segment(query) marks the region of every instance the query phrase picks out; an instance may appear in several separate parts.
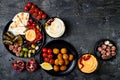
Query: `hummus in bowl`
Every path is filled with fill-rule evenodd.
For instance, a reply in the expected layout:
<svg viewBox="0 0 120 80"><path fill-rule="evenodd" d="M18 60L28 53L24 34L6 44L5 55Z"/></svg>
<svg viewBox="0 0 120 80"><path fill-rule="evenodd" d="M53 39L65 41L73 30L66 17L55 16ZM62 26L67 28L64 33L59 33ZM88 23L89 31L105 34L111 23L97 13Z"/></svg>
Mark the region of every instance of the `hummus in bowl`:
<svg viewBox="0 0 120 80"><path fill-rule="evenodd" d="M90 73L94 72L97 68L98 66L98 62L95 56L91 54L88 53L83 55L79 58L78 62L78 66L80 70L84 73Z"/></svg>
<svg viewBox="0 0 120 80"><path fill-rule="evenodd" d="M64 23L61 19L57 18L52 18L48 20L45 25L45 29L47 34L52 37L55 38L61 37L64 33L65 31L65 27Z"/></svg>

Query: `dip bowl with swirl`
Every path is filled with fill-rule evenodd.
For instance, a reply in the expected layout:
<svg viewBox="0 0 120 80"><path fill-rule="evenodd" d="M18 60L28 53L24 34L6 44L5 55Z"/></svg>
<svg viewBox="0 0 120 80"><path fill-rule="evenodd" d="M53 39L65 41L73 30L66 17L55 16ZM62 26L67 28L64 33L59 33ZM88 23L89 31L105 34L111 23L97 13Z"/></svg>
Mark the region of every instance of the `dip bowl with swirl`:
<svg viewBox="0 0 120 80"><path fill-rule="evenodd" d="M50 18L45 24L45 30L46 32L50 37L57 38L61 37L64 33L65 31L65 25L63 21L59 18Z"/></svg>
<svg viewBox="0 0 120 80"><path fill-rule="evenodd" d="M83 73L90 74L95 72L99 69L98 68L99 63L97 59L93 54L89 53L87 53L83 54L83 55L79 57L78 62L78 66L79 70Z"/></svg>

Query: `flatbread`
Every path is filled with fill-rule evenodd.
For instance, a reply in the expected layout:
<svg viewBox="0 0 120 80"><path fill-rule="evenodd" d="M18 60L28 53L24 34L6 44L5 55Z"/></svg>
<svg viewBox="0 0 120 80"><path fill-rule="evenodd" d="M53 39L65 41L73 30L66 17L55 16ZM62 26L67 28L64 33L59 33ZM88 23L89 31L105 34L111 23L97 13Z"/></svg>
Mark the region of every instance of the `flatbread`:
<svg viewBox="0 0 120 80"><path fill-rule="evenodd" d="M15 36L21 34L21 35L25 35L26 28L23 26L24 25L20 23L18 27L18 23L12 22L9 27L8 31L12 32Z"/></svg>
<svg viewBox="0 0 120 80"><path fill-rule="evenodd" d="M26 27L24 26L26 26L29 19L29 13L25 12L21 12L17 14L16 14L12 20L13 21L10 25L8 31L12 32L14 35L20 35L18 34L25 35L25 33Z"/></svg>
<svg viewBox="0 0 120 80"><path fill-rule="evenodd" d="M29 13L25 12L21 12L17 14L16 14L14 18L13 17L13 21L17 21L20 22L25 26L26 26L29 19Z"/></svg>

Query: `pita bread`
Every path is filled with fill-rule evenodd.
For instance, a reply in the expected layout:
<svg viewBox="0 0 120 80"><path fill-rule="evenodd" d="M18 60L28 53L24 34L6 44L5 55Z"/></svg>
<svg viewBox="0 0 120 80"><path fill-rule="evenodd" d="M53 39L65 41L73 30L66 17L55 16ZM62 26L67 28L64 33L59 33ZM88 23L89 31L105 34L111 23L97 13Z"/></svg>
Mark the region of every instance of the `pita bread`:
<svg viewBox="0 0 120 80"><path fill-rule="evenodd" d="M29 13L25 12L21 12L17 14L16 14L14 18L13 17L13 21L17 21L20 22L25 26L26 26L29 19Z"/></svg>
<svg viewBox="0 0 120 80"><path fill-rule="evenodd" d="M12 32L14 35L20 35L18 34L25 35L25 33L24 33L26 29L26 27L24 26L26 26L29 19L29 13L23 12L19 12L21 13L16 14L14 18L11 20L13 21L10 25L8 31Z"/></svg>
<svg viewBox="0 0 120 80"><path fill-rule="evenodd" d="M9 27L8 31L12 32L14 35L20 35L18 34L25 35L26 28L23 26L19 26L14 22L12 22Z"/></svg>

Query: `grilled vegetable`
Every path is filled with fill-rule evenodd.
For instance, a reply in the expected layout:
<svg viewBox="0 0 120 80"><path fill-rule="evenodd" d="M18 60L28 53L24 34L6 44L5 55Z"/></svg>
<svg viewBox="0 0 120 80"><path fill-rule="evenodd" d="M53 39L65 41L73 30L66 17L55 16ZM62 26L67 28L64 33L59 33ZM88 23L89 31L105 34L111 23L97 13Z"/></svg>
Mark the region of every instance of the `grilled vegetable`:
<svg viewBox="0 0 120 80"><path fill-rule="evenodd" d="M14 43L8 40L3 40L3 43L7 45L10 45Z"/></svg>
<svg viewBox="0 0 120 80"><path fill-rule="evenodd" d="M20 35L16 36L13 40L13 42L15 42L19 44L20 45L24 44L23 43L23 40L21 36Z"/></svg>
<svg viewBox="0 0 120 80"><path fill-rule="evenodd" d="M10 37L12 39L15 37L12 33L8 32L6 32L6 35Z"/></svg>
<svg viewBox="0 0 120 80"><path fill-rule="evenodd" d="M8 36L4 35L3 36L3 40L11 40Z"/></svg>

